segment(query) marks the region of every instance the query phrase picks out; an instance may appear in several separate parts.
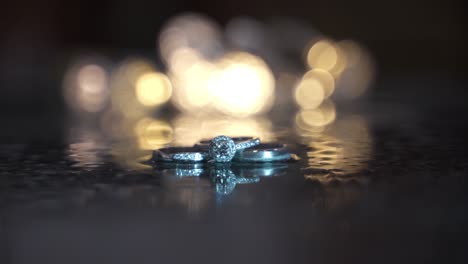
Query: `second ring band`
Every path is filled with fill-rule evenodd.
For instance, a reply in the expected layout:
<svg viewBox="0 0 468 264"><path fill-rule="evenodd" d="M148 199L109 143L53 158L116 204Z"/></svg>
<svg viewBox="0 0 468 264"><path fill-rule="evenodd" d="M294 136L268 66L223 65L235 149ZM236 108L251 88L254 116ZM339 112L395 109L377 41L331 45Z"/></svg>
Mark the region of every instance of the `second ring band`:
<svg viewBox="0 0 468 264"><path fill-rule="evenodd" d="M207 152L203 151L196 147L169 147L167 148L163 148L153 151L153 155L152 159L153 161L176 162L202 162L208 160L209 156Z"/></svg>
<svg viewBox="0 0 468 264"><path fill-rule="evenodd" d="M285 146L284 144L274 143L264 143L244 150L238 151L233 158L233 161L238 162L271 162L286 161L292 159L291 154Z"/></svg>

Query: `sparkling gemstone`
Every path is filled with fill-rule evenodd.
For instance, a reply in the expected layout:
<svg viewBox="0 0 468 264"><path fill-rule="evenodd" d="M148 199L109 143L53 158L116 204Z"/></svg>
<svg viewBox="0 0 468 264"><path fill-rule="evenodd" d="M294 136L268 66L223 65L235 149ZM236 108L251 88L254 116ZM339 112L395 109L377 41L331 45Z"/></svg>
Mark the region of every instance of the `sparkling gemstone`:
<svg viewBox="0 0 468 264"><path fill-rule="evenodd" d="M231 193L235 189L236 185L236 177L234 173L229 169L214 169L212 172L213 182L215 183L216 187L216 193L222 195L227 195Z"/></svg>
<svg viewBox="0 0 468 264"><path fill-rule="evenodd" d="M218 136L214 138L213 138L210 144L210 154L212 158L213 158L215 162L230 162L234 156L236 152L236 146L233 140L230 138L226 136Z"/></svg>

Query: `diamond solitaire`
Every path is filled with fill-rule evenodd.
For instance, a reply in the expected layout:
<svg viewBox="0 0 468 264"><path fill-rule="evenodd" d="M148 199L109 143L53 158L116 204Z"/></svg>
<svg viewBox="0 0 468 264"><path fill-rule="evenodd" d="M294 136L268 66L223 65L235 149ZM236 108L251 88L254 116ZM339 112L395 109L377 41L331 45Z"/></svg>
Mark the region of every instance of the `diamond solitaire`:
<svg viewBox="0 0 468 264"><path fill-rule="evenodd" d="M252 139L240 142L236 144L232 138L225 136L217 136L211 140L209 151L211 158L216 162L230 162L236 153L236 151L254 146L260 144L260 140L257 138Z"/></svg>
<svg viewBox="0 0 468 264"><path fill-rule="evenodd" d="M213 138L210 144L210 149L209 151L211 156L215 162L230 162L234 156L236 152L236 145L234 141L230 138L226 136L218 136L214 138Z"/></svg>

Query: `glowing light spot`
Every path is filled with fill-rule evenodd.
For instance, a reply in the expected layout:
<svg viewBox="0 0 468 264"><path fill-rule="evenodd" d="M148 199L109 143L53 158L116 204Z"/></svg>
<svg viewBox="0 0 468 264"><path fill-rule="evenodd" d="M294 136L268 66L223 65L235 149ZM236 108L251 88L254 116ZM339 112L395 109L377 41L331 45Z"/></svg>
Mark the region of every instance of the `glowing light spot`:
<svg viewBox="0 0 468 264"><path fill-rule="evenodd" d="M324 86L320 80L313 78L306 78L301 80L297 86L296 86L294 95L297 103L301 108L306 109L313 109L317 107L321 104L325 97Z"/></svg>
<svg viewBox="0 0 468 264"><path fill-rule="evenodd" d="M347 62L346 68L340 76L340 78L337 83L337 96L346 99L353 99L358 97L365 93L365 92L370 86L374 78L375 73L375 69L373 61L369 53L357 43L351 40L347 40L339 42L340 49L346 54Z"/></svg>
<svg viewBox="0 0 468 264"><path fill-rule="evenodd" d="M111 80L111 92L112 108L127 118L138 118L146 114L149 108L141 102L137 95L138 92L136 86L141 77L147 74L154 73L154 67L150 62L142 59L134 58L125 60L113 73ZM146 101L144 102L151 103Z"/></svg>
<svg viewBox="0 0 468 264"><path fill-rule="evenodd" d="M303 78L304 79L306 80L311 79L319 81L321 83L324 93L324 97L328 97L333 94L335 87L335 81L333 76L328 72L324 70L316 69L312 69L305 74Z"/></svg>
<svg viewBox="0 0 468 264"><path fill-rule="evenodd" d="M208 83L215 69L214 65L205 61L200 61L191 65L181 74L171 73L171 79L174 85L174 95L172 98L176 107L185 112L202 111L208 111L210 107L209 106L213 97L209 90Z"/></svg>
<svg viewBox="0 0 468 264"><path fill-rule="evenodd" d="M153 106L161 104L167 101L170 97L172 93L172 87L170 82L168 78L162 73L153 72L151 73L146 73L139 77L136 83L136 96L140 103L146 106Z"/></svg>
<svg viewBox="0 0 468 264"><path fill-rule="evenodd" d="M210 91L215 95L214 104L217 109L227 114L241 116L245 116L267 111L271 106L274 95L274 80L272 72L263 60L253 55L241 52L227 54L218 64L218 70L210 80Z"/></svg>
<svg viewBox="0 0 468 264"><path fill-rule="evenodd" d="M180 48L172 53L168 61L169 69L170 67L171 72L175 74L182 75L188 72L192 66L203 61L203 59L200 54L196 51L190 48Z"/></svg>
<svg viewBox="0 0 468 264"><path fill-rule="evenodd" d="M219 26L211 19L199 14L189 13L191 14L183 14L173 18L164 26L159 37L159 46L162 57L167 62L169 61L172 55L180 49L186 48L190 48L197 51L205 58L211 59L219 56L222 52L222 46L221 42L222 36Z"/></svg>
<svg viewBox="0 0 468 264"><path fill-rule="evenodd" d="M274 136L272 132L272 125L270 120L258 117L240 118L227 118L224 116L217 116L207 115L195 116L184 114L176 117L173 122L174 130L174 144L179 145L192 145L202 139L212 138L217 135L240 136L256 136L260 138L264 141L269 141L274 140Z"/></svg>
<svg viewBox="0 0 468 264"><path fill-rule="evenodd" d="M322 40L315 43L309 50L307 54L307 59L308 65L312 68L317 68L329 71L333 69L336 64L338 60L338 52L334 45L330 41Z"/></svg>
<svg viewBox="0 0 468 264"><path fill-rule="evenodd" d="M171 142L173 137L173 132L172 128L168 123L161 120L157 120L149 118L144 118L136 123L134 130L137 137L140 148L146 150L158 148L162 146Z"/></svg>
<svg viewBox="0 0 468 264"><path fill-rule="evenodd" d="M83 63L72 66L65 76L64 85L64 95L67 103L73 110L94 113L102 111L106 106L109 98L108 75L107 71L100 65L92 63L90 64Z"/></svg>
<svg viewBox="0 0 468 264"><path fill-rule="evenodd" d="M307 53L307 63L310 68L316 69L320 69L325 70L332 74L337 79L346 67L347 61L346 55L339 45L327 40L320 40L311 46Z"/></svg>
<svg viewBox="0 0 468 264"><path fill-rule="evenodd" d="M315 109L307 110L303 110L299 111L296 115L296 125L301 129L308 130L312 129L313 130L318 127L322 127L327 125L333 123L336 118L336 112L334 104L329 100L324 102L321 106Z"/></svg>

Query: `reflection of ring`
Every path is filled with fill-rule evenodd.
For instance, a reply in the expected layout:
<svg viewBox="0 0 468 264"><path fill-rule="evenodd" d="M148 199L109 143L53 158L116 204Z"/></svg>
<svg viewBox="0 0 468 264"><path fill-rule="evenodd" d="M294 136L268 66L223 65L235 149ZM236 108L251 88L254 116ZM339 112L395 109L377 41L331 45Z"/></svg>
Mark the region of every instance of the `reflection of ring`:
<svg viewBox="0 0 468 264"><path fill-rule="evenodd" d="M233 173L231 169L227 168L214 168L211 172L212 181L215 185L217 194L227 195L231 193L235 188L237 184L244 184L255 183L260 181L260 177L247 177L249 178L241 177L243 178L238 177Z"/></svg>
<svg viewBox="0 0 468 264"><path fill-rule="evenodd" d="M259 138L254 138L247 140L238 142L234 142L234 140L229 137L225 136L217 136L211 140L209 148L209 153L211 158L216 162L230 162L238 150L241 150L255 146L261 143Z"/></svg>
<svg viewBox="0 0 468 264"><path fill-rule="evenodd" d="M241 164L236 164L232 169L235 174L239 177L268 177L279 176L285 174L288 165L284 163L266 163L262 164L256 163L249 163L247 164L243 163Z"/></svg>
<svg viewBox="0 0 468 264"><path fill-rule="evenodd" d="M291 159L291 153L287 149L284 144L274 143L265 143L240 151L238 151L233 158L233 161L240 162L269 162L286 161Z"/></svg>
<svg viewBox="0 0 468 264"><path fill-rule="evenodd" d="M153 155L152 159L153 161L176 162L202 162L208 160L208 153L201 151L197 148L193 147L170 147L158 149L153 151Z"/></svg>

